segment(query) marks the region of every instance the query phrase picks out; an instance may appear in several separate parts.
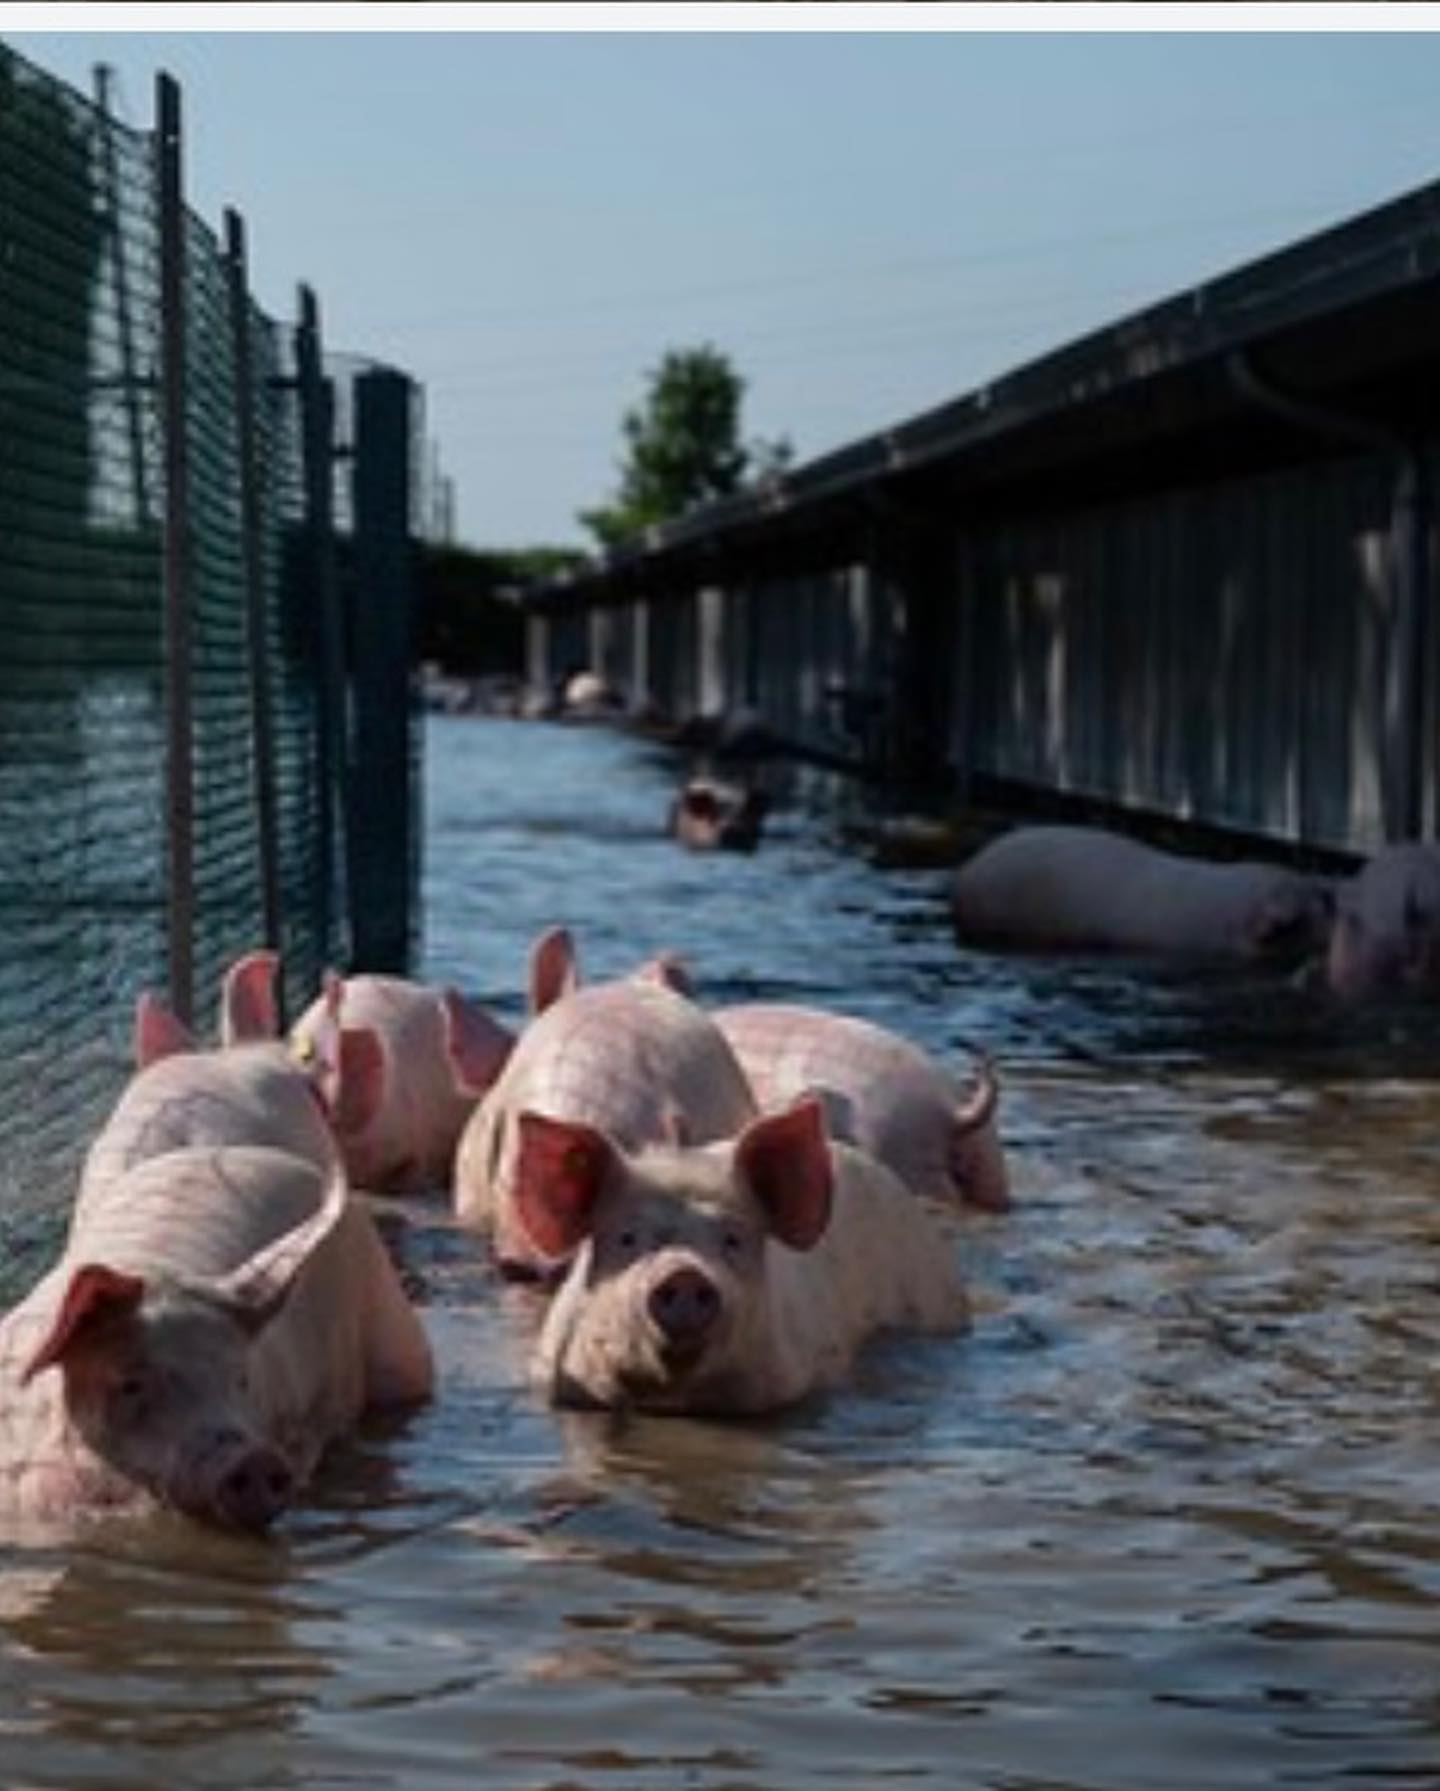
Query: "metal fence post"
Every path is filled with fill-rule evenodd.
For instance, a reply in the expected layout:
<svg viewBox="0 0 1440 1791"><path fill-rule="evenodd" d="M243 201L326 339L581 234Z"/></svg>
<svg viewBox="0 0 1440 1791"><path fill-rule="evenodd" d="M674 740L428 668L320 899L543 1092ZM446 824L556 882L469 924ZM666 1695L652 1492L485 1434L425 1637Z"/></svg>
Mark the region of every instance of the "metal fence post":
<svg viewBox="0 0 1440 1791"><path fill-rule="evenodd" d="M318 643L315 823L319 841L319 871L315 892L316 931L324 952L329 955L337 917L336 868L341 859L341 836L348 819L346 799L345 660L334 546L334 395L322 370L319 307L313 290L303 284L299 289L299 315L295 351L300 410L307 570L315 608Z"/></svg>
<svg viewBox="0 0 1440 1791"><path fill-rule="evenodd" d="M135 525L142 526L152 519L147 486L141 388L135 353L135 325L130 296L132 278L121 201L121 185L115 143L115 122L111 109L112 67L97 63L94 72L95 101L101 127L105 227L114 267L116 321L118 329L122 387L127 433Z"/></svg>
<svg viewBox="0 0 1440 1791"><path fill-rule="evenodd" d="M232 209L224 216L226 265L236 427L241 539L251 717L251 766L263 941L272 951L280 949L282 932L276 799L273 709L266 627L265 574L257 449L251 306L248 288L246 241L243 219Z"/></svg>
<svg viewBox="0 0 1440 1791"><path fill-rule="evenodd" d="M355 382L354 535L355 582L352 618L354 715L351 749L352 786L366 798L352 807L350 837L350 916L357 968L404 973L409 967L413 925L412 888L418 863L412 782L410 669L413 652L413 619L410 514L413 386L408 378L394 371L378 370L360 375Z"/></svg>
<svg viewBox="0 0 1440 1791"><path fill-rule="evenodd" d="M163 544L168 888L167 892L169 995L173 1011L188 1026L194 1019L194 923L195 915L192 648L192 597L187 410L185 284L186 271L180 88L173 78L161 72L156 80L156 172L159 207L159 242L162 427L165 471Z"/></svg>

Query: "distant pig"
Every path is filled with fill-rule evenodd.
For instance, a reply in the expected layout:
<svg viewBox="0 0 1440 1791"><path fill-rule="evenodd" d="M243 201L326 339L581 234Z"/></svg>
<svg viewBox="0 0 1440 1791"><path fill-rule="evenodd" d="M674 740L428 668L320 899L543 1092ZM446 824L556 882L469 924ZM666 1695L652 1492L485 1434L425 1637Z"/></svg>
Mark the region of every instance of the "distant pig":
<svg viewBox="0 0 1440 1791"><path fill-rule="evenodd" d="M753 787L710 777L691 777L671 803L668 818L668 831L682 844L696 850L721 849L752 851L757 847L768 800L764 792Z"/></svg>
<svg viewBox="0 0 1440 1791"><path fill-rule="evenodd" d="M1369 860L1355 876L1340 885L1325 969L1332 990L1349 1000L1389 993L1440 995L1440 845L1412 842L1385 847Z"/></svg>
<svg viewBox="0 0 1440 1791"><path fill-rule="evenodd" d="M513 1035L476 1003L449 989L433 989L396 977L363 973L343 979L338 1013L346 1028L364 1028L379 1042L378 1090L368 1109L353 1100L336 1113L336 1133L351 1185L375 1192L407 1194L450 1184L456 1146L479 1096L499 1074L514 1043ZM291 1030L291 1045L305 1058L333 1023L328 993L311 1006ZM457 1086L451 1063L459 1056L466 1064L467 1088Z"/></svg>
<svg viewBox="0 0 1440 1791"><path fill-rule="evenodd" d="M518 1147L517 1118L524 1109L601 1128L628 1150L659 1142L702 1143L736 1134L756 1113L748 1085L722 1033L696 1005L648 973L578 989L564 961L569 938L559 930L546 937L548 957L532 1000L544 1003L520 1037L498 1080L489 1087L463 1133L456 1157L454 1187L456 1212L462 1223L490 1231L499 1266L513 1274L547 1276L564 1264L528 1234L514 1207L514 1166ZM457 1055L454 1069L461 1088L469 1087L466 1063Z"/></svg>
<svg viewBox="0 0 1440 1791"><path fill-rule="evenodd" d="M999 1089L988 1062L978 1062L974 1088L963 1096L946 1072L920 1048L868 1020L812 1008L779 1004L747 1004L714 1011L713 1019L730 1044L762 1110L784 1105L811 1089L824 1090L833 1133L887 1165L914 1193L954 1203L957 1199L990 1211L1003 1211L1010 1205L1005 1157L994 1125Z"/></svg>
<svg viewBox="0 0 1440 1791"><path fill-rule="evenodd" d="M1321 947L1328 935L1333 898L1328 880L1260 862L1216 862L1164 852L1128 837L1085 826L1021 827L990 843L959 869L952 890L952 917L960 941L1060 950L1109 951L1219 959L1300 961Z"/></svg>
<svg viewBox="0 0 1440 1791"><path fill-rule="evenodd" d="M324 1024L317 1027L303 1063L275 1035L274 954L259 952L240 959L226 976L221 1001L221 1048L204 1050L158 997L143 994L136 1007L135 1042L136 1072L86 1156L76 1210L82 1213L96 1193L145 1159L191 1145L267 1145L289 1152L324 1170L336 1159L333 1124L352 1126L363 1123L379 1098L381 1066L379 1043L367 1030L340 1027L338 981L327 985Z"/></svg>
<svg viewBox="0 0 1440 1791"><path fill-rule="evenodd" d="M884 1326L953 1332L967 1324L968 1305L948 1241L924 1208L880 1163L827 1139L820 1102L810 1100L753 1121L735 1141L686 1150L652 1148L633 1155L598 1129L525 1111L518 1118L517 1202L525 1225L550 1256L575 1258L546 1315L532 1363L537 1385L556 1403L694 1413L755 1414L781 1407L843 1380L862 1341Z"/></svg>
<svg viewBox="0 0 1440 1791"><path fill-rule="evenodd" d="M432 1375L429 1346L366 1211L349 1200L338 1163L325 1172L288 1153L262 1147L186 1148L144 1160L97 1194L74 1225L61 1260L0 1324L0 1517L11 1522L67 1520L164 1506L233 1528L263 1531L290 1502L324 1448L369 1406L405 1403L428 1396Z"/></svg>

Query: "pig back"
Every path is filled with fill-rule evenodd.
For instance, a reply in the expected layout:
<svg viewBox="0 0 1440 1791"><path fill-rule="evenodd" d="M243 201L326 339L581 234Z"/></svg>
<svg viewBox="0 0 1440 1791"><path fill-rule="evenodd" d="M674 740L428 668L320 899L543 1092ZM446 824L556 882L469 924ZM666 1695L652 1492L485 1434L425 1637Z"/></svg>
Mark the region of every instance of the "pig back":
<svg viewBox="0 0 1440 1791"><path fill-rule="evenodd" d="M139 1163L178 1150L210 1146L265 1146L292 1154L324 1172L336 1159L333 1135L309 1080L280 1043L263 1043L169 1055L134 1075L87 1154L72 1225Z"/></svg>
<svg viewBox="0 0 1440 1791"><path fill-rule="evenodd" d="M762 1110L783 1107L811 1089L842 1097L829 1115L834 1135L879 1159L915 1193L941 1199L954 1199L956 1191L952 1142L962 1095L943 1068L918 1047L879 1026L859 1018L783 1004L746 1004L714 1012L714 1021L729 1042Z"/></svg>
<svg viewBox="0 0 1440 1791"><path fill-rule="evenodd" d="M1326 881L1255 861L1219 862L1160 850L1124 835L1078 826L1021 827L986 846L958 871L951 892L952 917L959 939L1039 948L1173 953L1224 958L1277 954L1297 956L1314 945L1327 926L1329 896Z"/></svg>
<svg viewBox="0 0 1440 1791"><path fill-rule="evenodd" d="M969 1304L951 1238L930 1207L915 1198L885 1165L855 1147L837 1143L830 1147L835 1179L831 1221L816 1251L801 1255L773 1245L775 1298L783 1306L793 1286L797 1303L816 1299L816 1283L836 1315L833 1320L851 1351L874 1332L894 1328L938 1333L963 1329L969 1323Z"/></svg>

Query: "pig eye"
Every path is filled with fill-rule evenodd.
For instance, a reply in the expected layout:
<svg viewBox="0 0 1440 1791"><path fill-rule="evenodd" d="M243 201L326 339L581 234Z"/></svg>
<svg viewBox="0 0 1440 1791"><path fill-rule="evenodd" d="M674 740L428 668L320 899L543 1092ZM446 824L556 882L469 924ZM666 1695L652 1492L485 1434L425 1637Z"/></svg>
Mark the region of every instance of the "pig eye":
<svg viewBox="0 0 1440 1791"><path fill-rule="evenodd" d="M122 1375L114 1385L111 1394L112 1401L132 1413L144 1407L148 1401L150 1393L150 1379L143 1371L133 1370Z"/></svg>
<svg viewBox="0 0 1440 1791"><path fill-rule="evenodd" d="M638 1233L632 1228L625 1228L617 1234L615 1242L618 1248L627 1252L633 1252L638 1246Z"/></svg>
<svg viewBox="0 0 1440 1791"><path fill-rule="evenodd" d="M733 1227L727 1227L722 1233L720 1242L723 1252L727 1255L733 1257L739 1256L744 1253L746 1242L744 1235L737 1229Z"/></svg>

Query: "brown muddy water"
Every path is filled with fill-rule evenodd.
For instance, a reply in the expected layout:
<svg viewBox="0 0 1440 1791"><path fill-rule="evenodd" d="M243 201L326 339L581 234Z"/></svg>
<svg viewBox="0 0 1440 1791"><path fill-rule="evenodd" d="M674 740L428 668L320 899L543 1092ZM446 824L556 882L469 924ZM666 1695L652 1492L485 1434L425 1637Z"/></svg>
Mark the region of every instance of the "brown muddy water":
<svg viewBox="0 0 1440 1791"><path fill-rule="evenodd" d="M521 1374L526 1315L436 1203L411 1204L388 1227L423 1307L443 1372L434 1405L337 1450L303 1504L263 1543L159 1519L49 1547L0 1549L0 1783L7 1787L333 1788L501 1786L600 1790L924 1786L1061 1791L1440 1785L1440 1302L1440 1025L1412 1012L1347 1017L1276 979L961 954L947 936L941 872L882 872L837 845L833 810L795 800L753 859L687 857L659 833L675 765L607 732L443 718L429 724L425 971L462 982L516 1016L524 948L541 925L569 922L593 974L619 970L664 944L685 951L708 999L785 998L839 1005L894 1025L941 1054L982 1043L1000 1064L1017 1208L962 1235L981 1310L969 1338L881 1343L844 1393L761 1425L554 1415L534 1401ZM15 1287L38 1272L39 1259L6 1270Z"/></svg>

